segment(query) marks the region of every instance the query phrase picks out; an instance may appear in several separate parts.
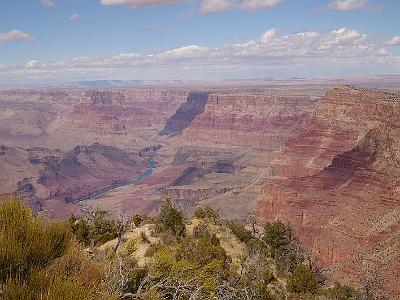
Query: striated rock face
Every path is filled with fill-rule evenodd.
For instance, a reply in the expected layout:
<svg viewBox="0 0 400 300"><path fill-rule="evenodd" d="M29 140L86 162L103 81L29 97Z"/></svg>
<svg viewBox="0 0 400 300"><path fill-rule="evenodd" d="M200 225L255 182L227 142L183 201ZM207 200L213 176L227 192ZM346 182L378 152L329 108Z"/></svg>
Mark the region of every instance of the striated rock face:
<svg viewBox="0 0 400 300"><path fill-rule="evenodd" d="M183 137L190 141L206 141L223 144L234 145L249 146L263 150L275 151L280 149L285 143L287 139L294 136L299 125L310 117L313 110L320 100L318 98L304 97L290 97L263 95L235 94L210 94L203 113L199 114L193 121L188 128L183 131Z"/></svg>
<svg viewBox="0 0 400 300"><path fill-rule="evenodd" d="M171 136L180 135L185 128L187 128L194 118L198 115L203 112L208 99L208 93L199 93L201 92L193 93L193 92L189 94L186 102L182 104L182 105L170 119L168 119L164 128L160 133L163 135L169 135Z"/></svg>
<svg viewBox="0 0 400 300"><path fill-rule="evenodd" d="M121 89L117 90L105 90L87 91L82 97L80 105L75 105L72 111L65 116L66 123L65 126L69 128L84 128L90 132L97 135L135 135L135 137L144 135L149 131L159 131L165 123L168 118L173 114L182 102L184 102L187 96L187 92L180 90L126 90Z"/></svg>
<svg viewBox="0 0 400 300"><path fill-rule="evenodd" d="M400 295L400 288L395 282L399 280L400 272L400 176L400 95L347 87L331 89L308 122L303 123L297 135L286 142L280 158L276 158L272 163L277 177L266 184L258 208L260 220L269 221L278 218L286 220L291 223L304 246L312 252L321 264L329 266L328 273L331 279L361 285L371 278L379 279L391 298L396 300Z"/></svg>

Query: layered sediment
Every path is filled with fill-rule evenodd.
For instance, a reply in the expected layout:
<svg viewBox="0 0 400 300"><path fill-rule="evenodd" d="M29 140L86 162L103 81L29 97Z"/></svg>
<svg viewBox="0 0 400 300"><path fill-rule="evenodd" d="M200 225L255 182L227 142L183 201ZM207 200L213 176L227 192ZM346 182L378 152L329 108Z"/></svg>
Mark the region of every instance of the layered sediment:
<svg viewBox="0 0 400 300"><path fill-rule="evenodd" d="M186 140L196 142L200 141L239 146L250 146L261 150L276 151L281 149L287 139L296 134L296 129L299 125L310 117L312 112L320 100L317 98L300 96L298 97L289 97L265 95L233 94L210 94L203 113L199 114L183 132L183 136Z"/></svg>
<svg viewBox="0 0 400 300"><path fill-rule="evenodd" d="M329 266L330 278L361 286L373 276L381 278L381 283L389 293L390 297L399 297L400 290L394 282L399 279L400 269L399 259L400 235L400 172L398 167L400 162L400 98L397 94L347 87L340 87L329 91L321 104L315 111L309 121L302 125L297 135L286 142L282 151L282 158L275 159L272 163L280 177L270 180L265 186L262 199L257 203L260 221L269 221L279 218L290 222L303 245L312 252L321 264Z"/></svg>

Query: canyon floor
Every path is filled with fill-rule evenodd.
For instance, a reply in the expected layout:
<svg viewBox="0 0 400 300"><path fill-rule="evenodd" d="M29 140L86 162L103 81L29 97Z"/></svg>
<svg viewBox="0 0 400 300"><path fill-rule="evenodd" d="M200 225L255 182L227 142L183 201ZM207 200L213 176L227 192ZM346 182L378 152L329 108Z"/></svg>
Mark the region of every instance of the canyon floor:
<svg viewBox="0 0 400 300"><path fill-rule="evenodd" d="M360 287L367 283L381 286L393 300L400 296L400 289L396 284L400 279L400 128L400 77L384 77L350 81L328 80L245 81L175 86L151 86L89 90L84 88L55 88L0 90L0 195L18 197L35 209L53 218L63 218L72 214L79 215L92 208L106 209L115 217L137 213L152 214L166 196L174 199L190 214L198 205L207 204L219 210L223 218L244 220L252 213L260 224L278 218L290 223L302 245L326 270L329 280L338 280Z"/></svg>

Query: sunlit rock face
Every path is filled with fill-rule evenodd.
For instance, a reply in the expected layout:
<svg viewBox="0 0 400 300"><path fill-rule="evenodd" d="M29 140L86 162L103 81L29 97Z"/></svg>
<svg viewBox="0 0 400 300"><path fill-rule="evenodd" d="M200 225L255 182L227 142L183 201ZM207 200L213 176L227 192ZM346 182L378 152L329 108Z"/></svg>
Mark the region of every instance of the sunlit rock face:
<svg viewBox="0 0 400 300"><path fill-rule="evenodd" d="M330 266L328 273L334 279L361 285L372 276L380 276L391 297L399 297L400 291L398 284L400 269L400 237L400 122L400 95L349 87L341 87L329 91L308 122L302 124L298 134L286 142L282 152L282 159L275 160L276 170L280 170L282 176L269 181L265 186L262 197L258 204L260 222L270 221L279 218L290 222L303 245L310 251L321 264Z"/></svg>
<svg viewBox="0 0 400 300"><path fill-rule="evenodd" d="M297 126L302 123L310 117L314 107L319 102L319 98L303 97L289 97L262 95L240 94L210 94L203 113L199 114L188 127L183 132L183 136L186 140L193 141L203 141L229 145L244 146L249 146L263 150L275 151L281 149L285 143L287 139L295 135Z"/></svg>
<svg viewBox="0 0 400 300"><path fill-rule="evenodd" d="M80 103L74 106L73 110L66 115L66 119L71 120L71 123L65 125L77 128L85 128L94 134L101 135L137 135L138 129L143 134L149 131L156 131L160 130L167 120L185 100L188 94L185 90L136 90L130 89L128 90L104 90L86 91L82 97Z"/></svg>

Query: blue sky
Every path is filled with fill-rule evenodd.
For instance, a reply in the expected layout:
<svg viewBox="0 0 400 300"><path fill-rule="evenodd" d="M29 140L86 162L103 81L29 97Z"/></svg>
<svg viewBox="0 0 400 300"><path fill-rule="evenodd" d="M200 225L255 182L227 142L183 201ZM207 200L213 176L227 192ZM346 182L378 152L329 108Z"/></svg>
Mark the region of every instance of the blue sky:
<svg viewBox="0 0 400 300"><path fill-rule="evenodd" d="M390 0L191 0L9 0L0 1L0 79L3 83L24 82L49 82L98 79L206 79L283 77L288 76L344 76L400 73L400 1Z"/></svg>

